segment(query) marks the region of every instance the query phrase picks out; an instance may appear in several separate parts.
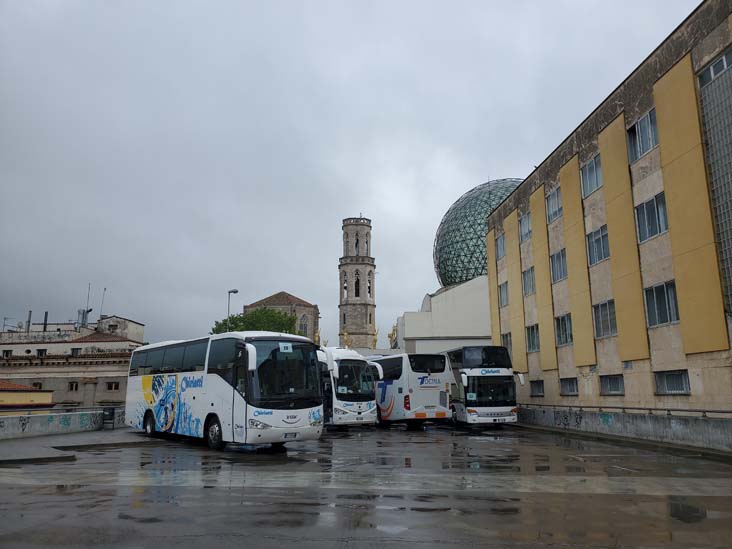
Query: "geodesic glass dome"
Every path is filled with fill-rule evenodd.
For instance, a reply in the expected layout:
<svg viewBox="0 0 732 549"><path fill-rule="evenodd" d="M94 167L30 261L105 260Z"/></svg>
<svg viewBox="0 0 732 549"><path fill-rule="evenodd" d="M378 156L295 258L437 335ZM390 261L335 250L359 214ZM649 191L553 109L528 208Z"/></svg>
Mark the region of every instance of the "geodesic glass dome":
<svg viewBox="0 0 732 549"><path fill-rule="evenodd" d="M439 281L443 287L463 283L486 273L486 248L485 237L487 230L486 221L489 214L523 181L519 179L499 179L482 184L465 193L448 209L437 230L433 251L434 268Z"/></svg>

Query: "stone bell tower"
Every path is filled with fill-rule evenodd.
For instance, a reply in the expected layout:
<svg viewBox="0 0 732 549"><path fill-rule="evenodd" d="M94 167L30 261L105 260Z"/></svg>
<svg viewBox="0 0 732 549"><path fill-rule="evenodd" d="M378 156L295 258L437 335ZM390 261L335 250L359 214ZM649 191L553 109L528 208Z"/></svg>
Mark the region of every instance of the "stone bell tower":
<svg viewBox="0 0 732 549"><path fill-rule="evenodd" d="M344 219L342 224L343 238L343 256L339 261L340 296L339 303L339 345L354 348L375 348L376 332L375 305L375 264L371 248L371 220L363 217Z"/></svg>

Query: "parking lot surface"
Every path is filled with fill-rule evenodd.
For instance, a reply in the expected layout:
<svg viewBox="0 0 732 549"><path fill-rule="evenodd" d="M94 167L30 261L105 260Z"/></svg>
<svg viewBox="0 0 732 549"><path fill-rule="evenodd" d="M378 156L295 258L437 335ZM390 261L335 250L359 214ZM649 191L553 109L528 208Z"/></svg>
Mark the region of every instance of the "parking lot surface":
<svg viewBox="0 0 732 549"><path fill-rule="evenodd" d="M104 445L104 431L97 434L100 445L75 449L76 461L14 464L0 467L0 546L5 547L113 546L120 547L210 547L216 545L250 547L401 547L428 543L436 547L729 547L732 536L732 465L724 462L516 428L493 431L459 431L430 426L423 431L365 429L329 432L318 441L290 445L288 453L276 454L231 445L219 453L188 440L161 439L129 445Z"/></svg>

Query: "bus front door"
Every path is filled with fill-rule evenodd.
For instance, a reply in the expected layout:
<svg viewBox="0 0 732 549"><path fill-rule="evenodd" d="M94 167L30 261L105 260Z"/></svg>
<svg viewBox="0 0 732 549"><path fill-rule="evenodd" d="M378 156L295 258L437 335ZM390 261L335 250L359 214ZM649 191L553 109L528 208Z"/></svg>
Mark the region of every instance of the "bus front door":
<svg viewBox="0 0 732 549"><path fill-rule="evenodd" d="M246 435L247 409L245 396L249 373L247 366L247 352L245 347L239 347L234 366L234 384L232 408L233 442L242 443L246 442Z"/></svg>

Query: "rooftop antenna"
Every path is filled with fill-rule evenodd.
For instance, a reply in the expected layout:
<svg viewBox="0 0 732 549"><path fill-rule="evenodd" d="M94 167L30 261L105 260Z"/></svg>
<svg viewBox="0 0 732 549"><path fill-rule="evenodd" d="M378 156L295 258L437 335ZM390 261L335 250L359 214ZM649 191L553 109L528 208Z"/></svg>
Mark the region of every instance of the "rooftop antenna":
<svg viewBox="0 0 732 549"><path fill-rule="evenodd" d="M105 296L106 292L106 287L104 287L100 308L100 313L99 320L101 320L103 316L102 314L104 301Z"/></svg>
<svg viewBox="0 0 732 549"><path fill-rule="evenodd" d="M89 305L90 293L91 284L89 281L88 286L88 291L87 295L86 308L84 309L88 310L89 309Z"/></svg>

